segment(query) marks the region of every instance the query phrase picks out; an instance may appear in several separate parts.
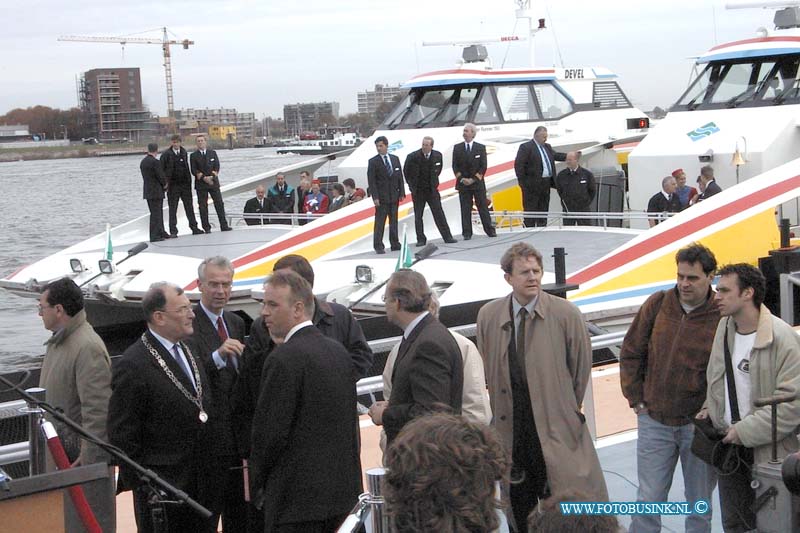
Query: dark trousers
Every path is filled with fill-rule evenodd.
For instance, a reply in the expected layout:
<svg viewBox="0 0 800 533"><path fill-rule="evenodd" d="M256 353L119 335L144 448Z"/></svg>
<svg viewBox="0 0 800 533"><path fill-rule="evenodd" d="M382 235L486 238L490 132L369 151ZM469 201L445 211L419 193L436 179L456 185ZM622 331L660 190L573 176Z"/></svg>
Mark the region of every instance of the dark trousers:
<svg viewBox="0 0 800 533"><path fill-rule="evenodd" d="M481 186L474 189L460 190L459 195L461 214L462 236L467 237L473 235L471 218L473 201L477 208L482 225L487 235L495 235L495 229L493 228L487 202L485 187L481 181Z"/></svg>
<svg viewBox="0 0 800 533"><path fill-rule="evenodd" d="M273 531L276 533L335 533L339 527L348 515L345 514L318 521L282 524L277 524Z"/></svg>
<svg viewBox="0 0 800 533"><path fill-rule="evenodd" d="M389 237L391 249L400 249L400 244L398 234L398 203L397 201L386 204L382 203L375 207L375 214L373 234L373 246L375 250L382 250L385 248L383 243L384 229L388 216L389 223Z"/></svg>
<svg viewBox="0 0 800 533"><path fill-rule="evenodd" d="M522 192L523 210L527 212L548 212L550 199L550 178L539 178L538 180L542 182L539 186L521 186ZM524 227L547 226L547 217L524 217Z"/></svg>
<svg viewBox="0 0 800 533"><path fill-rule="evenodd" d="M223 533L246 533L248 529L248 505L244 498L244 487L242 461L236 457L219 458L224 465L223 481L224 487L219 496L220 500L219 504L221 509L222 527Z"/></svg>
<svg viewBox="0 0 800 533"><path fill-rule="evenodd" d="M202 226L204 230L209 231L211 228L208 216L208 196L211 196L219 221L221 229L228 227L228 225L225 213L223 200L219 188L211 189L197 189L198 204Z"/></svg>
<svg viewBox="0 0 800 533"><path fill-rule="evenodd" d="M562 222L566 226L594 226L594 219L581 218L581 219L565 217ZM562 207L565 213L565 215L570 212L588 212L592 211L591 206L587 205L582 206L580 205L574 205L568 208L564 201L562 199Z"/></svg>
<svg viewBox="0 0 800 533"><path fill-rule="evenodd" d="M151 533L162 531L173 533L195 532L200 533L211 533L216 532L216 523L214 518L204 520L200 515L184 504L167 504L163 506L163 512L162 516L165 522L159 529L154 526L152 518L152 506L148 503L149 495L149 490L142 487L133 490L134 502L134 510L138 533ZM168 495L166 499L172 499L172 495Z"/></svg>
<svg viewBox="0 0 800 533"><path fill-rule="evenodd" d="M163 224L163 198L159 199L147 199L148 208L150 213L149 222L149 237L151 241L163 238L166 233Z"/></svg>
<svg viewBox="0 0 800 533"><path fill-rule="evenodd" d="M426 202L430 206L431 212L438 230L443 239L451 239L452 235L443 210L440 197L438 190L418 190L412 194L415 223L416 237L418 242L426 242L427 239L424 233L424 226L423 219Z"/></svg>
<svg viewBox="0 0 800 533"><path fill-rule="evenodd" d="M172 183L167 191L167 195L169 210L169 230L171 235L178 235L177 222L177 211L179 201L182 201L187 220L191 229L197 229L197 223L193 207L193 200L191 187L189 183L177 185Z"/></svg>
<svg viewBox="0 0 800 533"><path fill-rule="evenodd" d="M753 462L753 452L750 448L738 447L740 462L736 470L730 475L718 475L719 494L723 529L727 533L737 533L756 529L756 516L753 510L753 504L755 500L755 492L751 485L751 470Z"/></svg>

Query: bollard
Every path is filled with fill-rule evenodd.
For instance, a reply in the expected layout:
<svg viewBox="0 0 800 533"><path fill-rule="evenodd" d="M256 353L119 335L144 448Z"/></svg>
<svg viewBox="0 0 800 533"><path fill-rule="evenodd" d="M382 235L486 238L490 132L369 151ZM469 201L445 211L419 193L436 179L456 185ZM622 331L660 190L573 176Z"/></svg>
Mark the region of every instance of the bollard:
<svg viewBox="0 0 800 533"><path fill-rule="evenodd" d="M783 217L780 221L780 248L786 248L790 246L790 220Z"/></svg>
<svg viewBox="0 0 800 533"><path fill-rule="evenodd" d="M371 497L370 499L372 520L372 529L373 533L389 533L388 516L385 509L385 501L383 497L383 481L386 471L383 467L376 467L366 471L367 483L367 489Z"/></svg>
<svg viewBox="0 0 800 533"><path fill-rule="evenodd" d="M556 284L561 285L565 284L566 282L565 249L562 247L555 247L554 250L554 267L556 279Z"/></svg>
<svg viewBox="0 0 800 533"><path fill-rule="evenodd" d="M29 472L31 476L44 474L46 469L46 456L47 450L45 438L41 430L41 423L43 418L44 412L37 404L28 402L26 408L21 409L21 412L27 413L28 417L29 445ZM45 401L45 389L38 387L26 389L26 392L38 400Z"/></svg>

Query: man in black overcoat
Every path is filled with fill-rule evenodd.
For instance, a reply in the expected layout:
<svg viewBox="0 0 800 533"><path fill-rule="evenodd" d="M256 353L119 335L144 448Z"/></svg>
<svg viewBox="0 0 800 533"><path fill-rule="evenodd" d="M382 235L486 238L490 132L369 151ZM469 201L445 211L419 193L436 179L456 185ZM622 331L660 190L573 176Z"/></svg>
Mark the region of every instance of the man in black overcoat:
<svg viewBox="0 0 800 533"><path fill-rule="evenodd" d="M167 182L167 195L169 210L169 231L172 236L178 236L177 219L177 212L179 200L183 202L184 210L188 223L193 234L199 234L204 233L198 228L194 210L191 184L192 176L189 166L189 156L185 148L181 147L181 137L174 134L171 138L171 146L162 153L160 160Z"/></svg>
<svg viewBox="0 0 800 533"><path fill-rule="evenodd" d="M378 154L369 160L367 169L368 185L368 195L372 197L375 208L375 214L373 234L373 247L377 254L385 254L385 247L383 242L384 228L388 217L389 223L389 237L391 250L395 251L401 248L398 233L398 207L399 201L405 198L405 186L403 182L403 174L399 158L392 154L388 154L388 139L384 136L380 136L374 141Z"/></svg>
<svg viewBox="0 0 800 533"><path fill-rule="evenodd" d="M150 215L149 220L149 242L158 242L171 237L164 229L163 222L163 201L167 184L160 162L157 158L159 146L155 143L149 143L147 147L148 152L139 165L143 180L143 197L147 202Z"/></svg>
<svg viewBox="0 0 800 533"><path fill-rule="evenodd" d="M464 240L470 240L472 236L472 210L473 202L476 207L486 235L490 237L496 237L496 232L493 226L489 212L484 179L488 165L486 147L482 144L474 141L477 131L475 124L468 123L464 125L463 134L464 142L456 144L453 149L453 155L452 166L456 181L456 188L459 193L461 215L462 233Z"/></svg>
<svg viewBox="0 0 800 533"><path fill-rule="evenodd" d="M224 208L224 204L220 190L219 174L220 166L218 155L214 150L207 148L207 139L203 134L196 137L197 150L190 155L191 172L194 176L202 227L205 233L211 233L208 211L208 197L211 196L219 221L221 231L229 231L233 228L228 225Z"/></svg>

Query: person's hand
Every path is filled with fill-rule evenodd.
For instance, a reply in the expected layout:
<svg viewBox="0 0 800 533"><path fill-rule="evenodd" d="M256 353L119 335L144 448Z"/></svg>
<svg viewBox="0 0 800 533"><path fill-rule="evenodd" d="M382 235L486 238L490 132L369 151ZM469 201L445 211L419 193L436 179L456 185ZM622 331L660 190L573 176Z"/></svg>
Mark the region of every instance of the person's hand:
<svg viewBox="0 0 800 533"><path fill-rule="evenodd" d="M236 357L241 356L244 348L244 344L238 340L231 338L227 338L223 343L218 349L218 353L223 357L227 358L232 357Z"/></svg>
<svg viewBox="0 0 800 533"><path fill-rule="evenodd" d="M706 419L709 417L708 413L708 409L704 407L696 414L695 418L701 420Z"/></svg>
<svg viewBox="0 0 800 533"><path fill-rule="evenodd" d="M379 199L375 198L373 200L374 204L376 207L380 205Z"/></svg>
<svg viewBox="0 0 800 533"><path fill-rule="evenodd" d="M479 173L476 174L476 179L474 180L481 180L483 179L483 175Z"/></svg>
<svg viewBox="0 0 800 533"><path fill-rule="evenodd" d="M213 180L211 177L207 176L206 175L203 179L207 184L211 185L213 184Z"/></svg>
<svg viewBox="0 0 800 533"><path fill-rule="evenodd" d="M385 410L388 405L388 401L376 401L369 409L368 413L372 420L374 424L378 426L382 425L382 417Z"/></svg>
<svg viewBox="0 0 800 533"><path fill-rule="evenodd" d="M728 430L725 436L722 440L723 443L729 443L741 445L742 443L738 435L735 424L728 429Z"/></svg>

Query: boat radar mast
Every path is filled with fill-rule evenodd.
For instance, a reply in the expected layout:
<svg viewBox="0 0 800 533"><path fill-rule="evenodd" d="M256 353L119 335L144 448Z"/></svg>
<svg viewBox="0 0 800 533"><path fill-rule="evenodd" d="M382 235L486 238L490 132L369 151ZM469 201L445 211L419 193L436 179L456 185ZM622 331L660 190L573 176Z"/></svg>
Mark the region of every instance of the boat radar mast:
<svg viewBox="0 0 800 533"><path fill-rule="evenodd" d="M800 1L796 0L764 0L752 2L748 1L744 2L728 2L725 6L727 10L756 8L771 9L776 9L773 21L776 30L783 30L787 29L800 28ZM763 37L767 37L769 33L766 28L761 27L756 31Z"/></svg>
<svg viewBox="0 0 800 533"><path fill-rule="evenodd" d="M519 7L516 12L517 19L527 19L528 23L529 59L529 66L533 67L536 65L535 48L535 34L542 30L546 29L545 24L545 19L541 18L537 19L539 24L534 27L534 18L533 11L531 7L531 0L516 0Z"/></svg>

